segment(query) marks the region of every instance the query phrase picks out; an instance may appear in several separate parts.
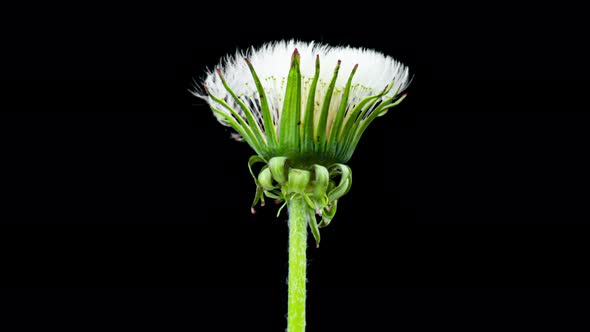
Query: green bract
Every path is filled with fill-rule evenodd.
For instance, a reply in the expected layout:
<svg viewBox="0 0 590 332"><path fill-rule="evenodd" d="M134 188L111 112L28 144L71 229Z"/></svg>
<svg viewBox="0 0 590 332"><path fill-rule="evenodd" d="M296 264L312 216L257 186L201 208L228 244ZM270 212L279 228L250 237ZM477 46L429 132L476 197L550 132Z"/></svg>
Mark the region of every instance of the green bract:
<svg viewBox="0 0 590 332"><path fill-rule="evenodd" d="M300 68L300 55L296 48L292 55L281 113L279 119L273 119L269 106L267 95L253 65L246 58L258 95L259 105L248 105L237 95L227 83L220 69L217 73L228 93L239 106L240 110L233 109L228 102L213 95L207 90L208 94L218 105L211 107L224 123L232 127L253 148L257 155L251 157L248 164L257 187L253 208L259 201L263 206L265 197L285 202L293 198L302 197L308 205L308 222L318 245L320 240L318 228L327 226L335 215L338 200L349 191L352 183L351 169L345 164L351 157L362 135L370 123L403 100L405 95L398 96L397 90L388 98L383 98L394 87L394 81L387 85L380 93L365 97L354 105L348 104L349 94L358 65L350 72L344 90L335 92L336 82L339 74L340 60L336 67L321 103L316 102L316 93L320 71L320 57L316 57L315 72L306 101L302 99L302 78ZM257 163L264 163L258 175L254 174L252 166ZM334 98L339 98L336 110L330 107ZM257 121L257 113L261 114L261 121ZM217 108L220 104L226 111ZM321 218L318 223L316 217Z"/></svg>

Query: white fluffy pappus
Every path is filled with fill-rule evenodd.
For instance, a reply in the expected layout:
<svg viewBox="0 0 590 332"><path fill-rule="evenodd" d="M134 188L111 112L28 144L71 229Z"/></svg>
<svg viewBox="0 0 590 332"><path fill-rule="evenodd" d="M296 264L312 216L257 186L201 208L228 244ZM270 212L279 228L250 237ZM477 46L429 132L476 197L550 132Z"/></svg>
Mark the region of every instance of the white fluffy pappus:
<svg viewBox="0 0 590 332"><path fill-rule="evenodd" d="M315 71L316 56L320 57L320 73L315 96L316 107L314 121L318 122L319 106L323 101L337 63L341 61L339 72L330 106L328 121L328 131L340 103L342 95L353 67L358 64L358 68L353 78L346 112L351 109L364 98L381 93L387 85L393 83L393 87L381 99L386 99L406 89L410 80L408 68L392 58L374 50L349 47L336 47L318 43L290 40L267 43L258 48L251 48L245 52L237 51L235 55L224 57L216 69L220 69L228 85L243 102L251 108L257 121L262 125L262 118L259 97L251 72L244 58L248 58L259 77L265 91L275 126L277 130L282 110L288 75L294 50L297 49L300 55L300 65L302 88L302 113L305 113L305 106ZM201 90L193 91L194 95L205 100L211 105L224 112L230 113L210 97L209 94L224 100L244 118L244 114L239 105L225 88L216 70L210 70L202 83L207 91ZM228 125L221 116L215 114L222 124Z"/></svg>

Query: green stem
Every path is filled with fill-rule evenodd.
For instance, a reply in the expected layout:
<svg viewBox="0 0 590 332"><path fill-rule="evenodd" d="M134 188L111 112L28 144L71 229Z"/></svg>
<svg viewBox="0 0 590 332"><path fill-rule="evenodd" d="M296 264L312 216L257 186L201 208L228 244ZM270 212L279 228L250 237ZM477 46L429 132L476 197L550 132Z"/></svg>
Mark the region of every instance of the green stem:
<svg viewBox="0 0 590 332"><path fill-rule="evenodd" d="M288 201L289 217L289 262L288 285L288 332L305 332L305 313L306 291L306 255L307 239L308 207L305 201L301 195L294 195L296 196Z"/></svg>

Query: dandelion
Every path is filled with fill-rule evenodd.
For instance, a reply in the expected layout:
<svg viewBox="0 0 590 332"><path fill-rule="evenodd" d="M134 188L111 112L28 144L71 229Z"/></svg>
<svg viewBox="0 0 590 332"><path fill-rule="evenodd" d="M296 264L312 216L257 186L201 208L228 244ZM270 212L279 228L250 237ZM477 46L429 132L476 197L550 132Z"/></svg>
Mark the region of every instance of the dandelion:
<svg viewBox="0 0 590 332"><path fill-rule="evenodd" d="M305 330L305 297L307 229L308 225L318 247L320 242L320 228L328 226L335 215L338 201L351 189L352 171L346 163L351 157L361 137L371 122L401 102L407 96L402 93L409 84L409 73L407 67L390 57L375 51L361 48L335 47L312 42L283 41L272 43L224 58L216 69L208 74L199 90L193 92L196 96L206 100L219 122L234 129L237 138L248 143L256 154L249 159L248 166L256 184L256 192L252 207L253 214L257 203L264 205L266 197L283 203L278 214L286 206L289 213L288 332L300 332ZM251 167L258 163L264 164L257 175Z"/></svg>

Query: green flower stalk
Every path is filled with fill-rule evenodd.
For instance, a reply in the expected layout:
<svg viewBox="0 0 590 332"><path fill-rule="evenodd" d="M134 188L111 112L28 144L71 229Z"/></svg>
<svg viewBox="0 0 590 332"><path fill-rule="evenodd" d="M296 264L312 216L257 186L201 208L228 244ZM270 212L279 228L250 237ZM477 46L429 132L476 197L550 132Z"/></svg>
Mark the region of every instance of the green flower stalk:
<svg viewBox="0 0 590 332"><path fill-rule="evenodd" d="M320 229L329 225L336 213L338 201L351 189L352 173L346 163L351 157L361 137L371 122L401 102L407 96L402 93L409 83L408 69L392 58L371 50L346 47L338 47L293 41L284 41L270 44L225 58L215 71L209 73L203 83L203 89L193 93L207 101L214 114L221 123L234 129L238 138L248 143L256 154L249 159L248 166L256 185L255 197L252 206L252 214L257 203L264 205L266 197L283 203L279 213L286 205L289 215L288 332L305 331L306 267L307 227L309 227L318 247L320 242ZM263 165L257 175L252 167L259 162Z"/></svg>

